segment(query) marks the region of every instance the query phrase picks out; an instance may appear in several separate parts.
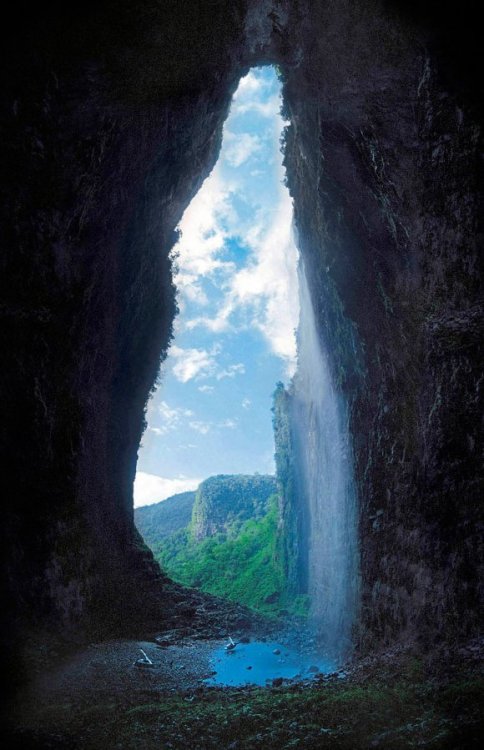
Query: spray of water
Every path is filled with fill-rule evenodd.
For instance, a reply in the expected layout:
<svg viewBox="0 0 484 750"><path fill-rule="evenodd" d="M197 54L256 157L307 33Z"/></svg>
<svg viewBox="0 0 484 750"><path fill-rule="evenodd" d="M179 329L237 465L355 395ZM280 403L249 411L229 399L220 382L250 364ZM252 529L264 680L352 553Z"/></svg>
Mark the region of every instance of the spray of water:
<svg viewBox="0 0 484 750"><path fill-rule="evenodd" d="M301 261L299 271L300 305L300 317L298 333L298 370L295 378L292 420L300 467L299 495L300 509L304 519L306 556L306 577L311 606L311 618L317 629L321 644L328 655L338 659L344 658L350 652L358 599L357 508L347 410L343 396L337 392L332 382L326 354L322 349L304 267Z"/></svg>

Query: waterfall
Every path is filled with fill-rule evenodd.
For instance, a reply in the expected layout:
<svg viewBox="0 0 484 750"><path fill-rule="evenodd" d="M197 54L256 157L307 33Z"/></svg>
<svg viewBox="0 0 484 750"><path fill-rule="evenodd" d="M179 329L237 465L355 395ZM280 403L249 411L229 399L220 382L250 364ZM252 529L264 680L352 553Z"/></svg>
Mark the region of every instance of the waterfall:
<svg viewBox="0 0 484 750"><path fill-rule="evenodd" d="M321 345L304 267L301 259L299 270L300 314L298 333L298 369L295 377L292 420L299 470L299 494L298 505L306 538L302 542L305 547L305 574L310 602L310 615L323 648L332 657L341 659L350 652L358 598L357 506L347 408L343 396L337 392L332 381L327 356Z"/></svg>

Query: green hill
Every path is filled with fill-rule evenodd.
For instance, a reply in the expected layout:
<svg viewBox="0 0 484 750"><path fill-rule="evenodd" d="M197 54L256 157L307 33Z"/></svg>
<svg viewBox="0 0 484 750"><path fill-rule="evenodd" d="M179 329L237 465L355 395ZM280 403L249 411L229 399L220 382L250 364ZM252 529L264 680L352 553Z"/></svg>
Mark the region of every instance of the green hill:
<svg viewBox="0 0 484 750"><path fill-rule="evenodd" d="M169 536L178 531L185 528L190 524L196 493L192 491L174 495L158 503L147 506L136 508L134 512L134 519L137 527L147 545L151 547L156 544L162 539Z"/></svg>
<svg viewBox="0 0 484 750"><path fill-rule="evenodd" d="M292 597L288 595L281 558L278 530L280 510L275 478L263 475L218 475L202 482L196 493L183 493L151 506L135 509L135 520L139 530L162 568L171 578L180 583L239 602L265 614L279 614L284 610L296 614L305 614L307 602L304 597Z"/></svg>

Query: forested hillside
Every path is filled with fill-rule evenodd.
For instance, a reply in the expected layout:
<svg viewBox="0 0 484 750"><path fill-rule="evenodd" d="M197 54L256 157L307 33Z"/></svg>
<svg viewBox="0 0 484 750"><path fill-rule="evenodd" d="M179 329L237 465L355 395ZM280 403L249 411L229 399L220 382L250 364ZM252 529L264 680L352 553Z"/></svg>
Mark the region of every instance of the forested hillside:
<svg viewBox="0 0 484 750"><path fill-rule="evenodd" d="M275 478L271 476L221 475L206 479L195 493L186 493L174 496L155 505L136 509L135 518L137 526L163 570L176 581L246 605L265 614L280 615L286 613L305 614L307 603L305 597L295 597L288 594L284 566L280 551L279 526L280 501L277 494Z"/></svg>
<svg viewBox="0 0 484 750"><path fill-rule="evenodd" d="M174 495L158 503L138 508L134 510L136 526L146 542L150 547L158 543L161 539L169 536L178 531L187 527L190 522L196 493L192 491Z"/></svg>
<svg viewBox="0 0 484 750"><path fill-rule="evenodd" d="M226 533L245 521L261 517L267 512L269 498L277 492L276 481L272 475L219 475L208 478L199 485L193 510L191 531L194 538L200 541L217 533Z"/></svg>

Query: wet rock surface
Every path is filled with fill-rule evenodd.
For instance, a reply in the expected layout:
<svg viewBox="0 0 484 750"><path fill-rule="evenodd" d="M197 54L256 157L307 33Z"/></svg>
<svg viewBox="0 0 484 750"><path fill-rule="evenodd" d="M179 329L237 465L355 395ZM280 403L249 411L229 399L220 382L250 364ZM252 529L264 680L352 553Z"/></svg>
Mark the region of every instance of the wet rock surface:
<svg viewBox="0 0 484 750"><path fill-rule="evenodd" d="M473 110L443 84L439 66L407 32L376 12L358 25L337 6L317 8L299 26L301 49L312 39L311 56L288 71L284 91L286 112L291 122L286 139L286 164L299 240L317 312L320 337L329 356L333 378L348 401L359 509L359 539L361 570L360 646L364 649L399 639L432 642L432 638L470 634L478 627L476 603L482 599L482 504L478 499L483 480L475 450L482 424L475 408L482 397L481 374L481 279L478 258L481 240L480 129ZM288 548L299 546L299 569L304 568L305 545L294 539L294 513L305 511L288 497L285 502ZM335 33L328 38L318 32L324 21Z"/></svg>

